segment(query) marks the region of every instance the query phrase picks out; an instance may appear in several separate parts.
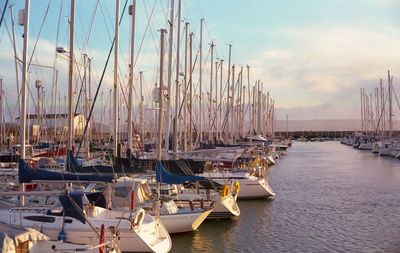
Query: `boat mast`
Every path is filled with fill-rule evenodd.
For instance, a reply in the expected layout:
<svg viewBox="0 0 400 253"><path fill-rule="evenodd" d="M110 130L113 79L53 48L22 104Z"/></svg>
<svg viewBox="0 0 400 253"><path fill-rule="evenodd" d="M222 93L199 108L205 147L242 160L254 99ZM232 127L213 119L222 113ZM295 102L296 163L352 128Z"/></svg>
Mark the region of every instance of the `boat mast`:
<svg viewBox="0 0 400 253"><path fill-rule="evenodd" d="M174 131L174 136L173 151L174 157L176 160L176 156L178 149L179 127L178 121L179 123L179 116L180 94L180 84L179 80L180 74L179 76L180 66L180 43L181 15L181 0L178 0L178 9L177 28L177 32L176 37L177 43L176 62L175 89L175 110Z"/></svg>
<svg viewBox="0 0 400 253"><path fill-rule="evenodd" d="M168 157L169 146L170 136L170 122L171 100L171 96L172 68L172 63L173 41L173 36L174 14L174 0L171 0L170 16L169 21L169 46L168 59L167 80L167 99L166 112L165 119L166 123L165 146L165 152Z"/></svg>
<svg viewBox="0 0 400 253"><path fill-rule="evenodd" d="M240 83L239 87L240 91L240 95L239 114L239 119L240 129L239 131L242 138L244 138L245 134L244 117L244 103L245 91L245 86L243 86L243 67L241 67L240 74Z"/></svg>
<svg viewBox="0 0 400 253"><path fill-rule="evenodd" d="M381 113L381 133L383 137L385 134L385 102L383 86L383 81L381 77L380 82L380 87L381 105L381 109L380 107Z"/></svg>
<svg viewBox="0 0 400 253"><path fill-rule="evenodd" d="M393 77L390 76L390 71L388 71L388 86L389 104L389 137L392 137L393 128L392 115L392 83Z"/></svg>
<svg viewBox="0 0 400 253"><path fill-rule="evenodd" d="M220 61L220 91L219 96L218 111L219 117L217 117L218 121L217 128L218 134L217 132L218 140L219 141L221 141L223 136L222 135L222 115L223 97L223 64L224 60L222 58Z"/></svg>
<svg viewBox="0 0 400 253"><path fill-rule="evenodd" d="M10 14L12 27L13 48L14 56L14 62L16 79L17 95L18 93L17 99L18 105L19 115L21 115L21 106L20 91L21 93L19 86L19 75L17 57L16 45L15 30L15 26L13 12L13 8L12 10L13 5L9 6L10 10Z"/></svg>
<svg viewBox="0 0 400 253"><path fill-rule="evenodd" d="M203 124L202 115L203 111L202 96L203 96L202 91L202 52L203 32L203 24L204 20L205 19L201 18L200 23L200 35L199 54L199 138L200 148L202 147L203 135Z"/></svg>
<svg viewBox="0 0 400 253"><path fill-rule="evenodd" d="M184 72L184 96L183 100L184 110L184 129L183 133L184 147L184 151L187 151L187 120L188 104L187 100L188 94L187 87L188 89L187 67L188 61L187 57L188 43L188 27L189 23L187 21L185 24L185 49Z"/></svg>
<svg viewBox="0 0 400 253"><path fill-rule="evenodd" d="M117 157L118 135L118 106L119 102L118 91L118 61L119 39L119 19L120 5L120 1L116 0L115 24L115 35L114 56L114 71L113 92L113 103L114 101L113 114L113 154L114 158Z"/></svg>
<svg viewBox="0 0 400 253"><path fill-rule="evenodd" d="M74 68L73 64L74 58L74 39L75 17L75 0L71 0L71 6L70 29L70 37L69 60L69 67L68 90L68 137L67 148L68 150L72 150L73 146L74 130L74 123L73 125L74 113L73 109L74 87L73 83L74 77Z"/></svg>
<svg viewBox="0 0 400 253"><path fill-rule="evenodd" d="M157 159L157 160L161 162L162 156L162 150L163 130L163 122L164 118L163 111L163 102L164 98L163 87L164 79L163 81L164 71L164 39L166 31L166 29L161 29L160 32L160 61L159 72L160 70L159 77L159 112L158 137Z"/></svg>
<svg viewBox="0 0 400 253"><path fill-rule="evenodd" d="M30 0L25 0L24 21L24 36L23 55L22 78L21 104L20 125L20 143L21 147L20 150L20 159L26 159L26 116L27 112L26 107L26 97L27 99L26 92L28 80L27 74L28 64L27 60L28 54L29 32L30 4Z"/></svg>
<svg viewBox="0 0 400 253"><path fill-rule="evenodd" d="M3 148L5 136L4 125L4 114L3 116L4 108L4 99L3 84L3 80L4 79L0 78L0 148Z"/></svg>
<svg viewBox="0 0 400 253"><path fill-rule="evenodd" d="M100 112L101 112L100 117L100 131L99 135L100 139L100 143L102 143L103 139L103 119L105 112L103 103L104 97L104 93L105 92L101 91L100 96L100 103L101 101L100 109L101 107Z"/></svg>
<svg viewBox="0 0 400 253"><path fill-rule="evenodd" d="M218 97L218 67L219 61L215 61L215 78L214 82L215 90L215 103L213 119L214 130L215 132L214 136L214 140L217 140L218 138L218 123L217 125L218 119Z"/></svg>
<svg viewBox="0 0 400 253"><path fill-rule="evenodd" d="M22 91L21 98L20 131L20 159L22 160L26 159L26 135L25 137L26 131L26 103L27 73L28 63L27 63L29 35L29 26L30 4L30 0L25 0L24 21L24 34L23 55L22 78ZM20 200L20 204L24 207L25 201L24 196L21 196ZM23 192L25 188L24 182L21 186Z"/></svg>
<svg viewBox="0 0 400 253"><path fill-rule="evenodd" d="M129 80L128 85L129 89L128 102L128 121L127 146L127 152L126 154L128 158L130 158L132 153L132 127L133 121L132 123L133 105L133 91L134 69L134 54L135 30L136 0L132 0L132 4L129 9L129 13L131 16L131 34L130 55L130 65Z"/></svg>
<svg viewBox="0 0 400 253"><path fill-rule="evenodd" d="M224 139L224 140L226 143L229 137L229 133L233 134L232 133L232 126L229 125L229 114L230 110L229 109L230 105L229 101L231 86L230 86L231 68L231 50L232 46L233 45L229 44L229 48L228 63L228 67L227 84L227 103L228 117L226 122L227 124L227 128L226 126L227 133ZM232 90L233 92L233 89Z"/></svg>
<svg viewBox="0 0 400 253"><path fill-rule="evenodd" d="M142 78L143 72L144 71L140 71L139 73L139 77L140 93L140 108L139 106L140 114L140 122L141 140L143 144L144 142L145 135L144 120L144 102L143 91L142 84L143 76Z"/></svg>
<svg viewBox="0 0 400 253"><path fill-rule="evenodd" d="M189 36L189 94L190 92L189 97L189 149L192 150L193 150L193 139L192 128L193 124L192 123L193 103L193 97L192 99L193 93L193 89L192 76L193 70L192 72L193 66L192 56L193 50L193 33L190 33Z"/></svg>
<svg viewBox="0 0 400 253"><path fill-rule="evenodd" d="M214 47L214 43L212 40L210 47L211 54L210 65L210 82L209 97L209 101L208 128L208 144L210 144L212 139L212 124L211 122L212 116L213 102L212 104L213 88L213 60L214 62L213 55Z"/></svg>
<svg viewBox="0 0 400 253"><path fill-rule="evenodd" d="M233 63L232 68L232 76L231 95L231 115L231 128L230 126L231 132L231 143L233 144L235 140L235 133L234 135L235 129L235 109L234 111L235 105L235 66Z"/></svg>
<svg viewBox="0 0 400 253"><path fill-rule="evenodd" d="M258 111L257 119L258 117L257 124L257 133L260 134L261 134L261 123L262 119L261 104L261 88L260 79L258 82L258 90L257 107L257 113Z"/></svg>
<svg viewBox="0 0 400 253"><path fill-rule="evenodd" d="M251 135L251 127L252 115L250 110L251 108L251 93L250 76L250 67L251 66L247 65L247 77L248 95L248 99L247 110L246 110L249 116L248 115L249 129L249 135Z"/></svg>

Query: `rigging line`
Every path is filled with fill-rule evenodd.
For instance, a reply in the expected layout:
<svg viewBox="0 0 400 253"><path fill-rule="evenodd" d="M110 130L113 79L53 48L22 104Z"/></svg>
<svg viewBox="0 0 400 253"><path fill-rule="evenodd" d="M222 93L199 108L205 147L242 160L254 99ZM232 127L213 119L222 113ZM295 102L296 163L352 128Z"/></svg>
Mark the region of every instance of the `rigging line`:
<svg viewBox="0 0 400 253"><path fill-rule="evenodd" d="M167 23L169 22L169 17L166 12L166 9L168 9L168 7L166 8L165 9L162 3L162 0L160 0L160 5L164 15L164 17ZM170 6L170 3L166 3L169 4L166 6ZM169 2L172 0L167 1ZM172 11L171 9L170 11Z"/></svg>
<svg viewBox="0 0 400 253"><path fill-rule="evenodd" d="M5 100L8 113L9 113L10 121L13 122L13 120L11 112L7 98L7 96L4 96L4 98ZM5 116L6 115L2 116L5 117ZM5 94L4 92L3 95Z"/></svg>
<svg viewBox="0 0 400 253"><path fill-rule="evenodd" d="M48 2L47 8L45 12L44 17L41 24L37 38L35 42L35 44L33 48L29 62L27 71L29 71L29 68L31 64L32 60L33 57L38 43L38 41L40 37L44 24L45 21L49 10L49 8L51 4L51 0L49 0L49 4Z"/></svg>
<svg viewBox="0 0 400 253"><path fill-rule="evenodd" d="M150 32L153 42L157 55L158 57L160 54L158 48L158 44L155 39L154 36L152 29L150 27ZM146 4L145 5L146 0L143 0L144 6L144 8L146 16L146 17L150 16L148 14L148 12ZM153 26L152 20L151 18L149 19L148 17L148 19L152 26ZM155 5L157 2L157 0L155 0Z"/></svg>
<svg viewBox="0 0 400 253"><path fill-rule="evenodd" d="M92 15L91 19L87 33L87 36L83 46L83 51L86 51L92 31L93 25L97 12L97 11L99 4L99 0L97 0L96 3L94 11Z"/></svg>
<svg viewBox="0 0 400 253"><path fill-rule="evenodd" d="M152 9L150 14L150 18L147 19L146 29L144 31L143 37L138 50L135 61L133 64L133 67L136 67L136 64L139 56L142 49L143 43L146 37L146 35L150 25L150 21L153 17L155 6L156 8L157 1L155 1Z"/></svg>
<svg viewBox="0 0 400 253"><path fill-rule="evenodd" d="M0 29L2 24L4 18L8 3L9 3L9 0L6 0L2 14L0 21Z"/></svg>
<svg viewBox="0 0 400 253"><path fill-rule="evenodd" d="M54 55L53 69L52 80L52 84L51 105L51 109L54 110L53 106L56 104L57 89L57 85L55 82L56 75L57 71L56 69L57 61L57 53L55 50ZM61 3L60 5L59 16L57 25L56 40L56 48L59 41L59 35L61 20L62 7L63 7Z"/></svg>
<svg viewBox="0 0 400 253"><path fill-rule="evenodd" d="M111 34L109 29L107 21L105 15L101 2L100 3L100 9L102 13L103 20L106 27L107 32L110 42L111 42L112 38L111 40L111 35L109 34Z"/></svg>
<svg viewBox="0 0 400 253"><path fill-rule="evenodd" d="M83 139L87 131L90 119L92 115L94 108L95 103L97 99L100 88L103 81L104 77L108 64L109 60L115 44L115 36L114 38L109 51L105 65L103 69L101 77L92 103L88 117L87 117L85 126L81 140L77 153L78 156L81 149L83 143ZM119 22L119 26L125 13L128 0L126 0L124 5L122 13Z"/></svg>

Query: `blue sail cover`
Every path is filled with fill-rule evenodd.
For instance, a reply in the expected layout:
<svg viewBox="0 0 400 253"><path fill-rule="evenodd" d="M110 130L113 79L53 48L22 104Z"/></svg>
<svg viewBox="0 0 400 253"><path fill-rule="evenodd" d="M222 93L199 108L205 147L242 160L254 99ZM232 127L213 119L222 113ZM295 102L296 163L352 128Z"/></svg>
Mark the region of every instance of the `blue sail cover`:
<svg viewBox="0 0 400 253"><path fill-rule="evenodd" d="M82 222L83 223L85 223L85 220L83 212L83 197L84 193L82 192L72 192L67 195L61 195L59 196L59 200L63 207L64 215L68 217L72 217Z"/></svg>
<svg viewBox="0 0 400 253"><path fill-rule="evenodd" d="M156 178L157 182L160 182L170 184L180 184L189 182L193 182L205 180L205 177L186 175L175 175L169 172L164 168L163 164L159 161L157 161L156 166Z"/></svg>
<svg viewBox="0 0 400 253"><path fill-rule="evenodd" d="M70 173L59 172L51 171L44 169L34 169L27 165L24 160L20 159L19 164L18 177L19 175L19 183L30 183L35 180L46 181L65 181L63 180L72 181L84 181L103 182L107 182L111 183L114 178L110 176L90 175L81 175Z"/></svg>

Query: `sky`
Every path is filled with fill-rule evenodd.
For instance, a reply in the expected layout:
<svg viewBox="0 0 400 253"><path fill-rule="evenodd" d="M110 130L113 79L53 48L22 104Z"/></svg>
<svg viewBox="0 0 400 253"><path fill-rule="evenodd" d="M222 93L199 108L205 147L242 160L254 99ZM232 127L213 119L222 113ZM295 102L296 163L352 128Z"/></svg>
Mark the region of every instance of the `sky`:
<svg viewBox="0 0 400 253"><path fill-rule="evenodd" d="M360 87L371 93L382 77L386 85L388 69L394 76L394 87L398 91L397 75L400 68L400 2L395 0L362 0L358 1L342 0L251 0L247 1L233 0L183 0L181 23L182 37L184 22L189 22L189 30L194 33L194 49L199 47L200 18L204 18L203 42L204 70L204 81L208 86L209 46L212 40L216 45L216 58L228 60L228 45L232 44L232 61L238 68L250 66L251 83L261 79L264 91L269 91L276 104L277 117L283 119L288 115L289 119L303 120L312 119L349 119L360 118ZM111 43L114 31L115 1L105 0L77 0L75 54L78 59L84 51L93 60L93 94L101 75ZM170 1L158 0L137 0L135 47L135 99L138 100L138 73L143 70L144 82L144 92L147 106L152 107L149 96L158 78L159 48L159 29L168 27L167 20L170 10ZM38 41L32 63L53 66L54 60L58 21L60 25L57 45L68 49L69 42L68 23L70 1L52 0L31 0L30 52ZM13 49L6 26L11 34L10 11L6 10L5 22L0 28L0 71L11 114L15 113L16 89ZM130 17L124 14L120 29L120 50L119 73L122 83L127 85L130 37ZM44 80L47 101L51 100L53 69L32 66L30 77L32 90L36 79ZM61 101L66 94L67 58L59 55L56 62L59 73L59 81ZM113 57L111 57L102 88L105 104L113 81ZM16 26L18 57L22 56L22 27ZM9 0L13 7L15 20L25 1L19 0ZM0 9L4 6L5 0L0 0ZM126 1L121 0L121 12ZM43 20L43 29L38 37ZM176 33L177 21L173 25ZM198 70L194 70L196 81ZM93 17L93 27L89 29Z"/></svg>

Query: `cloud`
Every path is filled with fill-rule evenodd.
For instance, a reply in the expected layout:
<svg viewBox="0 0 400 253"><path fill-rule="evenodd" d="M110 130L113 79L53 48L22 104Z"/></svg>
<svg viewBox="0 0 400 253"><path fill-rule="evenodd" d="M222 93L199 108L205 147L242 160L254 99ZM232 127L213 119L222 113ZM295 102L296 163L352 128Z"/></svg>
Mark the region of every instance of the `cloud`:
<svg viewBox="0 0 400 253"><path fill-rule="evenodd" d="M354 27L334 26L313 26L300 28L285 28L279 29L276 35L284 41L294 41L291 47L279 48L265 48L264 52L252 58L250 62L255 77L262 79L275 96L277 103L286 108L296 108L300 118L302 117L309 118L318 115L336 117L342 116L341 111L349 109L339 105L358 107L359 88L366 86L372 87L378 84L380 77L386 78L388 69L397 70L400 65L400 29L395 27L366 27L358 26ZM338 104L338 110L332 111L331 107L321 106ZM302 110L299 108L309 106L309 110Z"/></svg>

